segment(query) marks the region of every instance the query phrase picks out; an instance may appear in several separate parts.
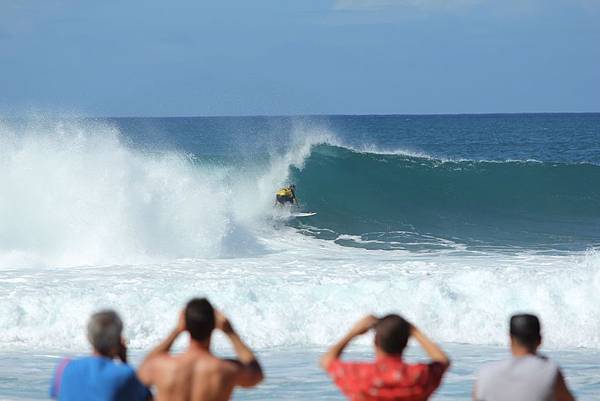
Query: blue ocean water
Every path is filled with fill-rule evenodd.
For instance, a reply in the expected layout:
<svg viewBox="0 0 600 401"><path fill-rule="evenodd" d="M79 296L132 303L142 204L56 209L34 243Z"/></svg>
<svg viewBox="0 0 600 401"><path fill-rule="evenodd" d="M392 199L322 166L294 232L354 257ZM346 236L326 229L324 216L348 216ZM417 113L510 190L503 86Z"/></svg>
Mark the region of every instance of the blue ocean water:
<svg viewBox="0 0 600 401"><path fill-rule="evenodd" d="M212 160L227 165L254 165L268 162L265 153L286 151L301 134L313 141L313 148L301 167L291 166L288 180L297 183L304 208L321 212L308 222L297 222L297 227L318 238L336 240L338 244L376 249L428 250L446 246L448 240L472 247L521 247L541 249L583 249L600 244L600 188L595 183L600 182L599 114L524 114L518 115L399 116L340 116L293 118L223 118L161 119L149 122L145 119L124 119L114 121L137 145L172 146L203 160ZM349 240L345 235L356 236L360 241ZM154 137L149 141L147 135L149 130Z"/></svg>
<svg viewBox="0 0 600 401"><path fill-rule="evenodd" d="M475 372L482 363L505 355L507 317L518 310L539 313L545 328L545 347L565 368L580 399L593 399L600 389L591 359L600 348L600 114L523 114L513 115L240 117L90 119L38 117L0 121L0 399L44 399L53 357L87 351L83 329L89 313L101 307L114 307L123 315L131 348L138 359L170 329L178 310L190 296L207 295L230 316L246 340L263 355L271 377L258 391L237 393L236 399L342 399L323 376L310 364L363 313L401 312L449 349L456 363L436 399L463 399L469 396ZM273 192L287 183L296 183L301 210L318 212L313 218L292 219L288 209L273 208ZM369 338L359 340L354 356L368 357ZM224 338L216 340L217 350L228 350Z"/></svg>

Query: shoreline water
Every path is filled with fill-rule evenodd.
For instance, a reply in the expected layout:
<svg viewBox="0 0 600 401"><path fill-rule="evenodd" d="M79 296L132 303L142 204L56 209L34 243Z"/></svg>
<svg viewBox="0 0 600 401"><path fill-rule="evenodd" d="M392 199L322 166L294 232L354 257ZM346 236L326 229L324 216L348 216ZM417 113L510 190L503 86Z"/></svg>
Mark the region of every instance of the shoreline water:
<svg viewBox="0 0 600 401"><path fill-rule="evenodd" d="M266 381L255 389L241 389L234 392L233 400L243 401L256 400L271 400L294 401L307 400L342 401L344 398L328 377L317 365L318 358L325 349L313 347L303 350L297 348L287 349L258 349L257 354L266 372ZM0 399L4 401L48 400L47 393L50 378L55 365L64 354L44 354L23 352L10 354L0 353ZM477 369L485 363L510 357L507 346L480 346L460 344L442 343L442 348L447 351L452 359L452 367L445 377L442 385L430 400L434 401L470 399L473 384ZM569 350L546 350L542 347L541 353L548 356L560 364L569 386L580 401L593 401L600 390L600 366L596 363L600 356L600 350L573 349ZM374 355L368 346L353 346L344 355L345 359L368 360ZM411 344L405 357L408 362L415 362L427 360L415 344ZM147 351L134 350L129 353L132 365L137 366ZM219 355L231 355L231 350L216 350ZM77 356L85 354L69 354L69 356Z"/></svg>

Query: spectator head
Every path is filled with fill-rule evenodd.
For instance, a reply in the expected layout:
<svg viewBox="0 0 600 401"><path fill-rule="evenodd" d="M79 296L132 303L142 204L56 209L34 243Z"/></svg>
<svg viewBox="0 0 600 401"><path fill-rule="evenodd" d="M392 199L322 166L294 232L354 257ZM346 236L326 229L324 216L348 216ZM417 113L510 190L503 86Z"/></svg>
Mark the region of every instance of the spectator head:
<svg viewBox="0 0 600 401"><path fill-rule="evenodd" d="M95 351L101 355L111 357L116 356L121 348L123 324L118 314L112 310L104 310L93 314L90 319L87 326L87 336Z"/></svg>
<svg viewBox="0 0 600 401"><path fill-rule="evenodd" d="M531 352L535 352L541 343L541 326L539 320L535 315L527 314L518 314L512 316L510 320L510 333L511 339Z"/></svg>
<svg viewBox="0 0 600 401"><path fill-rule="evenodd" d="M209 340L215 327L215 314L214 309L210 303L206 298L194 298L187 303L185 310L185 321L186 329L190 334L191 338L194 340L203 342Z"/></svg>
<svg viewBox="0 0 600 401"><path fill-rule="evenodd" d="M401 355L406 347L408 340L410 336L411 326L405 319L398 315L394 314L391 314L379 319L374 328L375 330L375 346L387 354L396 355Z"/></svg>

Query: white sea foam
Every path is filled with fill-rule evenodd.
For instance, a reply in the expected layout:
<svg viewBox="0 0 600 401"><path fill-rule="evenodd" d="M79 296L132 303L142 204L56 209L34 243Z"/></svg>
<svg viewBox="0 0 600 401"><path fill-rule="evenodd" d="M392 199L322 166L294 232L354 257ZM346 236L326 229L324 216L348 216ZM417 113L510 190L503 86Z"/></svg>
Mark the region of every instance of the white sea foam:
<svg viewBox="0 0 600 401"><path fill-rule="evenodd" d="M230 256L239 251L246 255L256 251L256 239L252 232L257 225L262 225L273 212L273 192L287 181L288 166L301 167L314 144L326 141L332 136L328 132L306 133L299 127L297 139L285 154L273 155L269 169L256 171L237 171L232 167L198 166L186 155L173 152L144 152L127 147L116 128L106 123L67 121L44 121L21 126L0 125L0 222L0 266L23 267L56 265L69 266L108 264L146 263L184 257L188 258Z"/></svg>
<svg viewBox="0 0 600 401"><path fill-rule="evenodd" d="M384 148L371 144L364 144L358 147L356 146L344 145L344 147L348 148L358 153L376 154L383 155L391 155L406 156L410 157L431 160L446 161L450 161L453 159L444 158L440 157L436 157L424 152L406 148Z"/></svg>
<svg viewBox="0 0 600 401"><path fill-rule="evenodd" d="M449 163L489 163L502 164L506 163L521 164L542 164L546 162L534 158L521 159L497 159L475 158L474 159L455 157L455 158L439 155L435 155L422 151L404 147L400 148L396 147L390 148L383 147L372 144L364 144L360 146L353 146L336 140L327 143L338 146L342 146L358 153L373 154L379 155L404 156L417 159L424 159L444 164ZM588 165L596 165L592 162L584 161L575 164Z"/></svg>
<svg viewBox="0 0 600 401"><path fill-rule="evenodd" d="M506 340L506 325L509 314L521 311L533 311L542 317L548 347L600 347L600 313L597 307L600 301L600 255L594 252L567 256L546 256L529 254L472 256L417 256L404 252L370 251L348 248L298 235L290 228L281 228L280 238L261 241L269 253L260 257L225 259L193 259L148 265L58 269L5 270L0 272L0 331L2 335L0 349L42 349L83 350L86 346L83 331L85 320L93 310L103 307L114 307L122 313L126 321L127 333L133 348L148 348L172 327L178 310L189 297L206 294L229 315L253 346L261 348L325 345L332 342L356 319L364 313L401 312L441 341L477 344L503 344Z"/></svg>

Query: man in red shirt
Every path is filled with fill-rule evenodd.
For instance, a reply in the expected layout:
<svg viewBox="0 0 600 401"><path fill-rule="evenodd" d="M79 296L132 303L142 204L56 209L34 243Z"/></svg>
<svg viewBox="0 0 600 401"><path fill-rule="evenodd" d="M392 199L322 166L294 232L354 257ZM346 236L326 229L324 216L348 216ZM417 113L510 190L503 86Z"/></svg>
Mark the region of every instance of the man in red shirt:
<svg viewBox="0 0 600 401"><path fill-rule="evenodd" d="M392 314L379 319L371 315L365 317L358 321L348 334L329 350L320 360L321 367L328 372L341 391L352 401L426 401L440 384L444 373L451 363L445 353L419 330L400 316ZM343 351L352 339L367 332L373 328L375 332L374 346L376 357L375 362L343 362L340 358ZM428 364L408 364L403 361L402 354L411 335L420 344L432 361Z"/></svg>

